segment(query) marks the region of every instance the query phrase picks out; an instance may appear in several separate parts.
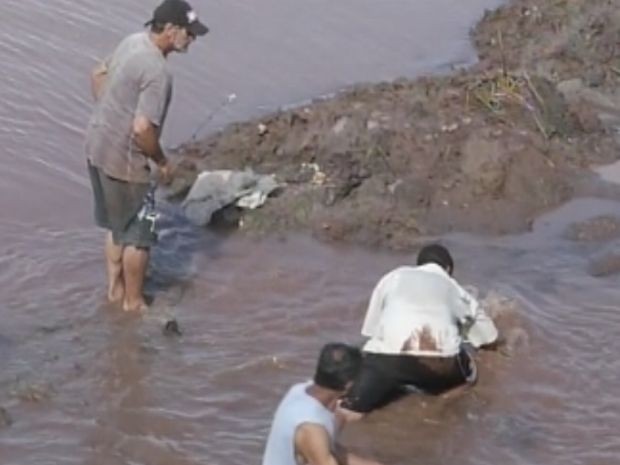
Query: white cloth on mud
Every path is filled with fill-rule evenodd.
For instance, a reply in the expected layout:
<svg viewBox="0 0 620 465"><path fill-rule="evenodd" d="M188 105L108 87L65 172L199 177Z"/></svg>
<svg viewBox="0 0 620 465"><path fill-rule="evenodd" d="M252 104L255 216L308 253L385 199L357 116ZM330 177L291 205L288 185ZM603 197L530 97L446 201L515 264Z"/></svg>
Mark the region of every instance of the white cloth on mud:
<svg viewBox="0 0 620 465"><path fill-rule="evenodd" d="M204 171L200 173L182 204L185 215L193 222L199 225L207 225L211 220L214 213L223 208L230 205L236 205L241 208L254 209L263 205L270 194L280 186L273 175L262 175L255 173L250 169L243 171L222 170L210 171Z"/></svg>
<svg viewBox="0 0 620 465"><path fill-rule="evenodd" d="M463 342L468 342L477 348L494 342L499 335L492 320L485 312L476 299L456 282L440 265L431 263L417 267L403 266L388 273L379 282L372 293L361 334L370 338L364 347L364 351L373 353L444 357L458 354Z"/></svg>

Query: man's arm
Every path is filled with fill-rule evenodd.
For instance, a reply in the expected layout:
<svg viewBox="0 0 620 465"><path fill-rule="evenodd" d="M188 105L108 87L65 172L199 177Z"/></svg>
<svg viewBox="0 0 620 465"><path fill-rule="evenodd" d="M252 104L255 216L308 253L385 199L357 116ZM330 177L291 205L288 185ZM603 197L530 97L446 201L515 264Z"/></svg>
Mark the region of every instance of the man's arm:
<svg viewBox="0 0 620 465"><path fill-rule="evenodd" d="M92 70L91 75L91 89L92 95L96 103L100 97L108 75L108 69L105 61L100 63Z"/></svg>
<svg viewBox="0 0 620 465"><path fill-rule="evenodd" d="M331 450L329 437L325 428L319 425L307 423L300 426L295 435L295 448L297 453L310 465L382 465L377 462L364 459L350 453L341 446L337 446L335 451Z"/></svg>
<svg viewBox="0 0 620 465"><path fill-rule="evenodd" d="M350 452L344 447L340 445L337 445L335 454L339 465L382 465L376 461L363 458L356 455Z"/></svg>
<svg viewBox="0 0 620 465"><path fill-rule="evenodd" d="M159 141L159 132L157 127L145 116L139 115L134 118L133 127L133 138L136 144L146 156L150 158L158 166L161 183L166 184L171 181L172 174L170 165L164 153Z"/></svg>
<svg viewBox="0 0 620 465"><path fill-rule="evenodd" d="M328 434L324 427L317 424L306 423L299 426L295 434L295 447L296 453L302 457L308 465L341 465L332 453L330 446L330 442Z"/></svg>
<svg viewBox="0 0 620 465"><path fill-rule="evenodd" d="M493 321L484 310L476 298L455 282L458 287L461 299L466 307L463 317L464 333L464 340L476 348L492 349L498 344L498 331Z"/></svg>
<svg viewBox="0 0 620 465"><path fill-rule="evenodd" d="M134 118L133 125L133 136L134 140L137 145L147 157L151 159L159 166L165 165L167 161L160 144L159 139L159 133L158 129L146 116L139 115Z"/></svg>

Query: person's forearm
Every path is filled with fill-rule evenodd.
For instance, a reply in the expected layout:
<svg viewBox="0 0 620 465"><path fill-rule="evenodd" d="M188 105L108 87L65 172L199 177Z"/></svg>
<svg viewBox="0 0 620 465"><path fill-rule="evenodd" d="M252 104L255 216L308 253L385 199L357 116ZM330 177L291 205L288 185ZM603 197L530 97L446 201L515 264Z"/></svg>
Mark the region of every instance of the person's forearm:
<svg viewBox="0 0 620 465"><path fill-rule="evenodd" d="M164 154L159 141L159 135L155 127L151 124L147 124L138 131L134 131L134 140L137 145L147 157L153 160L159 166L166 164L167 160Z"/></svg>
<svg viewBox="0 0 620 465"><path fill-rule="evenodd" d="M349 452L346 456L346 461L344 465L381 465L380 463L376 461L363 458Z"/></svg>
<svg viewBox="0 0 620 465"><path fill-rule="evenodd" d="M98 101L101 95L108 76L108 70L107 65L105 60L93 68L91 75L91 89L92 95L96 103Z"/></svg>
<svg viewBox="0 0 620 465"><path fill-rule="evenodd" d="M106 78L106 74L93 74L91 77L91 90L94 101L97 102L101 96L102 90L105 84Z"/></svg>
<svg viewBox="0 0 620 465"><path fill-rule="evenodd" d="M376 461L363 458L356 455L348 451L345 447L340 444L336 444L334 454L337 461L339 465L382 465Z"/></svg>

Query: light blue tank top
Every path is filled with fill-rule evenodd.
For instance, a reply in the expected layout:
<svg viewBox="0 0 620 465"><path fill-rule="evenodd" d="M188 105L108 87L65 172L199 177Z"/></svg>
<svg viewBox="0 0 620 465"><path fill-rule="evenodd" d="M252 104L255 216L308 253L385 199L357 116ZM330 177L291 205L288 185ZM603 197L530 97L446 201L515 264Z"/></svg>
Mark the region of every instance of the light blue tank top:
<svg viewBox="0 0 620 465"><path fill-rule="evenodd" d="M298 465L295 455L294 436L298 427L305 423L316 424L325 427L333 447L335 427L335 415L316 399L308 394L306 390L313 383L307 382L294 385L281 401L276 411L264 453L262 465Z"/></svg>

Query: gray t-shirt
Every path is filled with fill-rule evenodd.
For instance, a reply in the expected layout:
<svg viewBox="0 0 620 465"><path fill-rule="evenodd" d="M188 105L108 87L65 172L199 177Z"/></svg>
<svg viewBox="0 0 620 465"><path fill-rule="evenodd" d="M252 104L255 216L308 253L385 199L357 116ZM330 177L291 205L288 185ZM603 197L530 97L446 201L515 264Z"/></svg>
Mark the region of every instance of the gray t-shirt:
<svg viewBox="0 0 620 465"><path fill-rule="evenodd" d="M168 69L166 60L162 53L151 41L147 32L132 34L124 39L109 58L105 60L107 76L100 98L95 107L86 131L85 151L90 163L99 168L110 177L130 182L148 182L150 171L147 157L141 151L132 140L133 121L135 116L140 115L147 117L158 129L160 133L165 120L172 93L172 76Z"/></svg>

